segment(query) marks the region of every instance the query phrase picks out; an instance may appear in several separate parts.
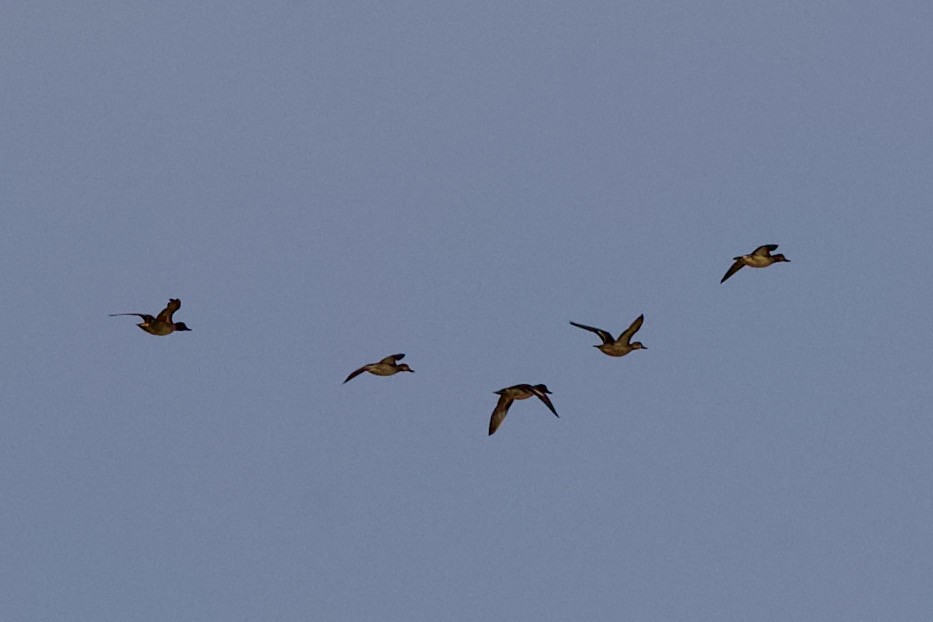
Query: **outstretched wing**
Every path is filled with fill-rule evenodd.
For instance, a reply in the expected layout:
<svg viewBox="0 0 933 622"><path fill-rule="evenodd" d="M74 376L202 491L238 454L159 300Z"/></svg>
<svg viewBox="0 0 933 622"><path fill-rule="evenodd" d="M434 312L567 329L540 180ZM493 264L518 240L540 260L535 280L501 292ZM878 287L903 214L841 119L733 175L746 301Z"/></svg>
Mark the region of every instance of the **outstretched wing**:
<svg viewBox="0 0 933 622"><path fill-rule="evenodd" d="M602 329L597 328L585 325L570 321L570 324L577 327L594 333L598 335L604 344L612 344L615 340L609 332Z"/></svg>
<svg viewBox="0 0 933 622"><path fill-rule="evenodd" d="M513 399L504 396L500 396L496 406L491 416L489 426L489 435L494 434L497 429L501 424L505 417L511 404L513 403Z"/></svg>
<svg viewBox="0 0 933 622"><path fill-rule="evenodd" d="M109 314L110 317L123 316L137 316L141 318L145 322L152 322L156 319L154 317L148 314L134 313L119 313L115 314Z"/></svg>
<svg viewBox="0 0 933 622"><path fill-rule="evenodd" d="M345 383L349 381L367 370L368 365L366 365L354 371L345 379L343 383Z"/></svg>
<svg viewBox="0 0 933 622"><path fill-rule="evenodd" d="M641 327L645 318L642 314L632 322L632 324L623 332L619 335L618 341L628 344L634 335Z"/></svg>
<svg viewBox="0 0 933 622"><path fill-rule="evenodd" d="M395 365L397 361L403 359L405 356L404 352L399 354L394 354L386 357L381 360L380 363Z"/></svg>
<svg viewBox="0 0 933 622"><path fill-rule="evenodd" d="M559 418L559 416L550 400L547 395L547 394L540 390L536 387L533 387L532 390L535 395L544 403L553 414Z"/></svg>
<svg viewBox="0 0 933 622"><path fill-rule="evenodd" d="M742 259L737 259L725 274L721 280L721 283L723 283L744 266L743 262L740 260Z"/></svg>
<svg viewBox="0 0 933 622"><path fill-rule="evenodd" d="M156 319L161 322L164 322L169 324L173 323L172 317L174 312L180 308L181 304L180 299L170 299L165 309L160 312Z"/></svg>
<svg viewBox="0 0 933 622"><path fill-rule="evenodd" d="M778 244L767 244L759 247L754 250L751 254L759 256L769 256L770 252L772 252L778 248Z"/></svg>

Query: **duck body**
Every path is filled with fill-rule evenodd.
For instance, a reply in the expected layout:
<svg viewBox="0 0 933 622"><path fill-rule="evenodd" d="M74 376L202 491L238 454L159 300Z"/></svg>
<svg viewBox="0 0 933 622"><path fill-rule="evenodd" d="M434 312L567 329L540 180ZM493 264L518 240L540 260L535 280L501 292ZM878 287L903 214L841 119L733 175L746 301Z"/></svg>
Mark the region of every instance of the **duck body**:
<svg viewBox="0 0 933 622"><path fill-rule="evenodd" d="M632 342L631 340L636 332L640 329L644 321L643 313L631 323L632 324L615 339L608 331L590 326L581 324L571 321L570 324L577 327L595 333L604 342L594 346L606 355L616 357L621 357L635 350L648 349L640 342Z"/></svg>
<svg viewBox="0 0 933 622"><path fill-rule="evenodd" d="M558 414L547 395L552 392L543 384L532 385L528 384L519 384L493 392L500 396L496 406L491 416L489 426L489 435L493 435L503 421L513 401L527 399L534 396L539 398L555 416L559 418Z"/></svg>
<svg viewBox="0 0 933 622"><path fill-rule="evenodd" d="M158 336L165 336L174 332L175 332L176 328L173 324L159 321L154 318L151 319L145 318L143 322L136 324L139 328L150 334Z"/></svg>
<svg viewBox="0 0 933 622"><path fill-rule="evenodd" d="M390 376L400 372L415 372L406 363L398 364L397 361L402 359L406 355L403 353L388 356L378 362L365 365L351 373L344 381L344 384L364 372L368 372L378 376Z"/></svg>
<svg viewBox="0 0 933 622"><path fill-rule="evenodd" d="M634 347L634 344L628 345L615 343L613 344L602 344L594 346L606 355L616 357L621 357L637 349L647 349L643 347Z"/></svg>
<svg viewBox="0 0 933 622"><path fill-rule="evenodd" d="M180 308L181 304L180 299L170 299L166 307L157 316L153 317L152 315L139 313L124 313L110 314L111 317L133 315L140 317L143 321L137 324L138 327L147 333L158 336L165 336L177 331L191 331L184 322L173 322L173 313Z"/></svg>
<svg viewBox="0 0 933 622"><path fill-rule="evenodd" d="M771 255L771 253L778 248L778 244L767 244L757 248L750 254L738 256L733 258L734 262L722 278L720 283L723 283L744 266L755 268L765 268L770 266L775 263L784 262L791 262L782 254Z"/></svg>

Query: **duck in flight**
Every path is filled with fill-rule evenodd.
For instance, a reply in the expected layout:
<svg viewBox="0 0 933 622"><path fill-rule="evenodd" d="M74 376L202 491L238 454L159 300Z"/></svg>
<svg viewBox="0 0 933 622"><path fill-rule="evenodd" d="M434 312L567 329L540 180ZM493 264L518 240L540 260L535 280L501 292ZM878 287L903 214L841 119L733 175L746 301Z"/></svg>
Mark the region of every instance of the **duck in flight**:
<svg viewBox="0 0 933 622"><path fill-rule="evenodd" d="M510 407L515 400L520 400L529 398L535 396L539 398L558 419L559 416L547 395L551 393L544 384L531 385L529 384L519 384L494 392L500 396L496 406L491 416L489 427L489 435L493 435L503 421Z"/></svg>
<svg viewBox="0 0 933 622"><path fill-rule="evenodd" d="M619 357L623 356L634 350L647 349L641 342L631 342L632 337L642 326L644 319L643 313L631 323L632 324L615 339L608 331L590 326L581 324L571 321L570 324L577 327L594 333L600 337L603 343L594 346L604 353L610 356Z"/></svg>
<svg viewBox="0 0 933 622"><path fill-rule="evenodd" d="M771 255L770 253L778 248L778 244L766 244L757 248L750 254L734 257L734 262L721 280L722 284L744 266L756 268L764 268L778 262L791 262L782 254Z"/></svg>
<svg viewBox="0 0 933 622"><path fill-rule="evenodd" d="M390 376L402 371L409 372L415 372L405 363L400 364L396 363L406 355L404 353L389 355L378 362L365 365L351 373L344 382L344 384L364 372L369 372L375 375L382 376Z"/></svg>
<svg viewBox="0 0 933 622"><path fill-rule="evenodd" d="M177 331L191 331L184 322L173 322L173 314L180 308L181 304L180 299L170 299L166 307L155 317L149 314L135 313L126 313L108 314L112 317L134 315L140 317L143 321L136 325L149 334L160 336L164 336Z"/></svg>

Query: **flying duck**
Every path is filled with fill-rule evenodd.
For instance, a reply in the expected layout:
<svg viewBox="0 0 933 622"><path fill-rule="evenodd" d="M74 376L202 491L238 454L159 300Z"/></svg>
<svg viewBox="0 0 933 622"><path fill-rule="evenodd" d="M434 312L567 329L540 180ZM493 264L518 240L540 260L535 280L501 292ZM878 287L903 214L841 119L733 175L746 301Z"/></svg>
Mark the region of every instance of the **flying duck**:
<svg viewBox="0 0 933 622"><path fill-rule="evenodd" d="M603 343L594 346L604 353L610 356L619 357L623 356L634 350L647 349L641 342L631 342L632 338L642 325L645 317L642 314L632 322L632 324L615 339L609 332L601 329L581 324L571 321L570 324L577 327L597 334L601 339Z"/></svg>
<svg viewBox="0 0 933 622"><path fill-rule="evenodd" d="M744 266L756 268L764 268L778 262L791 262L782 254L771 255L770 253L778 248L778 244L766 244L757 248L750 254L734 257L734 262L720 281L723 283Z"/></svg>
<svg viewBox="0 0 933 622"><path fill-rule="evenodd" d="M559 416L547 395L551 393L544 384L531 385L527 384L519 384L494 392L500 396L496 406L491 416L489 427L489 435L492 435L502 423L510 407L515 400L521 400L536 396L542 401L555 416Z"/></svg>
<svg viewBox="0 0 933 622"><path fill-rule="evenodd" d="M405 357L404 353L389 355L376 363L372 363L365 365L351 373L344 382L345 383L364 372L368 372L380 376L389 376L403 371L410 372L415 372L406 363L398 364L397 361Z"/></svg>
<svg viewBox="0 0 933 622"><path fill-rule="evenodd" d="M140 317L143 321L136 325L149 334L160 336L164 336L176 331L191 331L184 322L174 322L172 317L174 312L180 308L181 304L180 299L170 299L166 307L155 317L149 314L135 313L125 313L109 314L111 317L129 315L134 315Z"/></svg>

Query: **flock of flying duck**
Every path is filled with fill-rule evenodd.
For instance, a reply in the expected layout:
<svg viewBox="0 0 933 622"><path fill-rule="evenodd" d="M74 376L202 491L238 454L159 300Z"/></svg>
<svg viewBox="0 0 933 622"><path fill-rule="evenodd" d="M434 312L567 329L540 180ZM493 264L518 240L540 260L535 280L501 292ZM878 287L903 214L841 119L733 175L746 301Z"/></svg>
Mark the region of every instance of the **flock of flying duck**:
<svg viewBox="0 0 933 622"><path fill-rule="evenodd" d="M514 401L538 397L555 416L559 416L548 396L552 392L543 384L517 384L494 392L500 396L490 418L489 435L493 434L500 426ZM608 356L621 357L635 350L648 349L640 342L631 342L633 337L643 324L644 316L640 315L615 339L609 331L570 321L571 325L595 333L603 343L594 346ZM191 331L184 322L174 322L173 315L181 306L181 299L170 299L166 307L156 316L140 313L124 313L110 314L110 317L135 315L143 319L137 326L151 335L163 336L179 331ZM770 254L779 247L775 244L767 244L757 248L751 253L733 258L734 262L722 278L722 284L743 267L764 268L776 263L791 261L782 254ZM388 356L377 362L367 364L349 374L344 383L365 372L380 376L390 376L400 372L415 372L406 363L398 363L405 355L400 353Z"/></svg>

